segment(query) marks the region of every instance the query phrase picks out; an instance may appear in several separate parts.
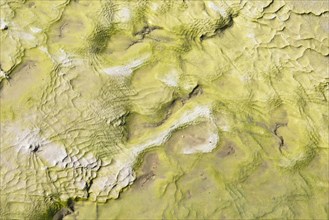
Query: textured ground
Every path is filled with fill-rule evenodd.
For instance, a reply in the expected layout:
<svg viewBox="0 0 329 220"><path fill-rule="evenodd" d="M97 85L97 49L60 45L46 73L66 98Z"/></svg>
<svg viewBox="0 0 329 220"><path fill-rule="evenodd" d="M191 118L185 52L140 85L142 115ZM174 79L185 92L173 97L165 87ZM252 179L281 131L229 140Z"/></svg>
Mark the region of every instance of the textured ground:
<svg viewBox="0 0 329 220"><path fill-rule="evenodd" d="M73 0L0 0L0 52L1 149L0 219L59 219L66 214L65 219L320 219L329 219L328 123L329 75L328 65L329 47L329 1L228 0L224 1L169 0L165 1Z"/></svg>

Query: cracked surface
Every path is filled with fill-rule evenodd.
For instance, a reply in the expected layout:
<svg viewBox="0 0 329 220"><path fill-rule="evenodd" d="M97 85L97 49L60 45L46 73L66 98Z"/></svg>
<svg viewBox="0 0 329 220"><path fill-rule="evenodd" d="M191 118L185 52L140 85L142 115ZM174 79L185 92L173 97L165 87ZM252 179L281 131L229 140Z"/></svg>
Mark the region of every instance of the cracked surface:
<svg viewBox="0 0 329 220"><path fill-rule="evenodd" d="M7 219L117 219L253 219L257 218L302 219L327 219L329 202L328 138L329 55L328 24L329 6L326 1L281 1L273 0L255 1L235 0L223 1L91 1L77 0L37 1L2 0L0 4L1 55L0 60L1 144L1 186L0 219Z"/></svg>

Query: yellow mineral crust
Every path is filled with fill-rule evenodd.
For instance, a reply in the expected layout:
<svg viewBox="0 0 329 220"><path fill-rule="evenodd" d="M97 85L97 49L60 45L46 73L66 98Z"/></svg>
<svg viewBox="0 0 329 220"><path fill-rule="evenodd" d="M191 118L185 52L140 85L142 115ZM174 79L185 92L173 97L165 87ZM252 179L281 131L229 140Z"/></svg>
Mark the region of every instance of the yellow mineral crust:
<svg viewBox="0 0 329 220"><path fill-rule="evenodd" d="M300 1L294 0L197 0L127 0L1 0L0 7L0 172L0 219L223 219L329 219L329 157L328 153L329 139L328 121L329 75L328 63L329 49L329 5L327 1L317 0Z"/></svg>

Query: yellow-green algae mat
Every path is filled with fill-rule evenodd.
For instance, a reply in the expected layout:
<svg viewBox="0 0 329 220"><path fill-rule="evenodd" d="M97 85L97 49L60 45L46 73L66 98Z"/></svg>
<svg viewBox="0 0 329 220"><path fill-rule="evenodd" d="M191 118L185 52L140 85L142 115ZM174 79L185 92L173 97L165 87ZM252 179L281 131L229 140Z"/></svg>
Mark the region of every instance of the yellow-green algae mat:
<svg viewBox="0 0 329 220"><path fill-rule="evenodd" d="M329 1L228 0L224 1L169 0L165 1L53 0L1 0L0 32L1 36L1 164L1 192L0 219L124 219L328 219L329 206L328 135L328 107Z"/></svg>

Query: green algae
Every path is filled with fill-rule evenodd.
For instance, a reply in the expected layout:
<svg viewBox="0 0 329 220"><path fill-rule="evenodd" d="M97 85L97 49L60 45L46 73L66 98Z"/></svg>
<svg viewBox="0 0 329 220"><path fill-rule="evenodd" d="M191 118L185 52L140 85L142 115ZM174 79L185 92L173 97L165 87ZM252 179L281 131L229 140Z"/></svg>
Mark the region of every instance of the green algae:
<svg viewBox="0 0 329 220"><path fill-rule="evenodd" d="M1 30L1 69L6 75L1 78L1 218L28 218L29 212L41 202L58 195L57 201L36 211L33 219L51 218L61 209L68 198L79 198L74 211L67 219L264 219L272 218L297 219L328 219L328 64L328 7L321 2L269 1L81 1L7 1L1 4L1 22L6 22L8 30ZM214 135L216 144L212 145L210 135Z"/></svg>

